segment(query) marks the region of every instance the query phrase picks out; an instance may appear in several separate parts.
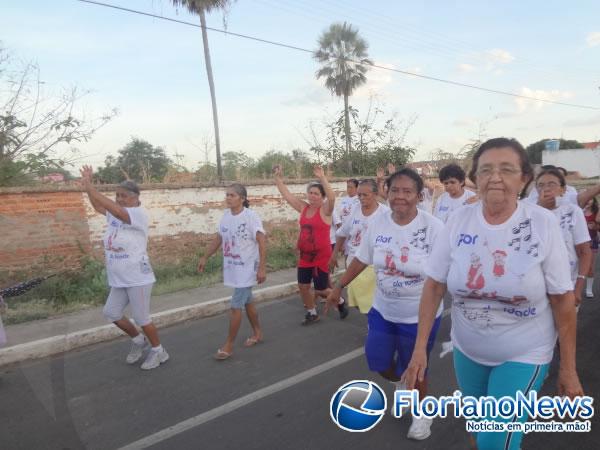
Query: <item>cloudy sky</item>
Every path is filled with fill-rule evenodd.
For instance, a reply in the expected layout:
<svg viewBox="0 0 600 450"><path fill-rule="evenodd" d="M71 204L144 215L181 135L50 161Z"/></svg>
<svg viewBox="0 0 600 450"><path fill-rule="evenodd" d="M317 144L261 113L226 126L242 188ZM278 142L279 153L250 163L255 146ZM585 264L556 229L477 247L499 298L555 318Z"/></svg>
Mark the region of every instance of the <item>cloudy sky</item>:
<svg viewBox="0 0 600 450"><path fill-rule="evenodd" d="M599 108L595 110L547 104L459 87L380 69L371 69L368 83L355 93L350 103L364 113L371 96L388 115L395 113L400 118L418 117L407 136L407 143L420 149L415 159L426 159L435 149L456 152L483 128L488 137L503 135L516 137L526 145L544 137L562 137L584 141L600 140L600 2L593 0L570 3L559 0L485 2L469 1L335 0L237 0L227 16L227 30L314 50L318 35L333 22L347 21L357 27L369 44L370 58L381 66L506 92ZM120 114L88 143L78 146L87 161L97 166L134 136L165 147L172 157L177 152L191 169L204 157L200 148L213 129L200 29L71 0L23 0L3 2L0 13L0 41L17 60L37 62L47 96L73 85L92 90L81 106L88 118L117 107ZM221 127L222 148L258 156L271 149L288 151L296 147L307 149L311 122L318 131L321 123L341 108L343 102L331 96L314 76L317 66L310 54L209 31ZM198 18L174 9L168 0L105 0L112 4L196 23ZM223 15L215 11L208 18L208 26L223 28Z"/></svg>

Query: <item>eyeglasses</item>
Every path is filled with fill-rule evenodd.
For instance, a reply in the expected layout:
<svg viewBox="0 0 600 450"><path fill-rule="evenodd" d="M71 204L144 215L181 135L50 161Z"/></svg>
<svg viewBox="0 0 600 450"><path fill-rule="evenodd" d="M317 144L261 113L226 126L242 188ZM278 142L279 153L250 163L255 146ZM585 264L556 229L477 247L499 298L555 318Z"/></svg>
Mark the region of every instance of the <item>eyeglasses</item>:
<svg viewBox="0 0 600 450"><path fill-rule="evenodd" d="M550 189L554 189L560 186L560 184L556 182L550 181L552 182L544 183L538 183L536 186L538 190L542 190L546 188Z"/></svg>
<svg viewBox="0 0 600 450"><path fill-rule="evenodd" d="M491 177L494 172L497 172L502 178L515 176L521 173L521 170L513 167L508 166L498 167L486 166L482 166L484 167L479 168L476 173L478 177L483 178L487 178Z"/></svg>

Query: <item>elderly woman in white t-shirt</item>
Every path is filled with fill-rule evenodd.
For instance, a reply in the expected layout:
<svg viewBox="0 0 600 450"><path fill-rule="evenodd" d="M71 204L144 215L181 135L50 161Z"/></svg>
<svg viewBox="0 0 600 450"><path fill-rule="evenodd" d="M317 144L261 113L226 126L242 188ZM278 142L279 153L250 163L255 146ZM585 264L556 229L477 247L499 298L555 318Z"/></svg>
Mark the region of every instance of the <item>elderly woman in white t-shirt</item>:
<svg viewBox="0 0 600 450"><path fill-rule="evenodd" d="M462 393L469 396L515 397L518 390L527 396L530 391L540 389L552 358L557 336L560 343L559 394L571 397L583 394L575 363L576 312L567 252L558 223L552 213L531 203L518 201L520 193L534 174L524 148L515 139L497 138L483 143L474 155L469 177L477 184L480 201L462 208L461 212L450 217L427 262L426 271L427 276L420 304L418 337L409 367L403 377L410 388L423 379L427 363L426 353L427 339L444 293L448 290L452 297L452 336L456 377ZM479 449L520 449L521 433L481 432L471 438ZM487 420L508 421L498 416ZM523 422L527 420L525 416L512 418Z"/></svg>
<svg viewBox="0 0 600 450"><path fill-rule="evenodd" d="M142 359L144 351L149 350L145 360L140 367L145 370L154 369L169 359L169 355L160 343L158 332L150 317L150 297L155 278L147 253L148 227L148 217L139 200L140 188L132 181L125 181L117 187L116 201L111 200L96 190L92 183L93 172L91 166L83 166L80 172L83 186L94 209L107 218L107 230L103 240L105 252L108 283L111 289L103 310L104 316L132 338L132 347L125 361L131 365ZM134 321L141 327L147 338L143 336L123 313L129 304Z"/></svg>
<svg viewBox="0 0 600 450"><path fill-rule="evenodd" d="M369 368L395 384L399 388L400 377L406 368L410 360L416 337L419 301L425 280L424 264L430 256L435 241L443 228L443 223L433 215L417 207L422 198L423 179L411 168L403 168L392 174L386 181L388 201L391 209L378 214L369 221L367 231L361 238L361 243L345 273L337 283L328 299L332 305L337 304L342 289L362 273L371 264L375 270L376 288L372 306L368 314L368 333L365 345L365 353ZM430 434L431 419L423 417L414 417L406 437L418 440L426 439ZM426 355L431 351L441 319L442 308L435 312L435 324L430 328L426 341ZM421 378L417 384L421 397L427 394L427 381Z"/></svg>
<svg viewBox="0 0 600 450"><path fill-rule="evenodd" d="M587 275L590 269L592 260L592 250L590 244L591 240L583 210L571 202L559 202L566 189L566 180L560 170L551 168L541 171L536 178L536 189L538 193L538 205L550 210L558 219L569 257L570 271L577 306L581 301Z"/></svg>
<svg viewBox="0 0 600 450"><path fill-rule="evenodd" d="M329 266L332 273L337 265L338 253L347 250L346 268L350 265L356 254L364 237L368 231L369 225L375 218L389 210L388 206L378 203L378 184L373 178L359 181L357 195L359 203L353 207L347 218L336 232L336 241L332 255L329 262ZM372 304L375 287L375 273L372 266L369 266L348 285L348 306L357 306L362 314L368 313Z"/></svg>

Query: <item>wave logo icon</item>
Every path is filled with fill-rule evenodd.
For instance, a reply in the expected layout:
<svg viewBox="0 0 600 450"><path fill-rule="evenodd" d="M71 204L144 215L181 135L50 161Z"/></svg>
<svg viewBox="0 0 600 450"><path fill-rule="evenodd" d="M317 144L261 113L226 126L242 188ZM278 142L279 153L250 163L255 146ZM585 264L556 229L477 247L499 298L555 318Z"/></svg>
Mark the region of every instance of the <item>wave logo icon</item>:
<svg viewBox="0 0 600 450"><path fill-rule="evenodd" d="M340 387L332 397L330 404L330 414L332 419L341 429L352 432L365 432L371 430L381 419L385 413L387 406L387 400L383 391L376 383L368 380L354 380Z"/></svg>

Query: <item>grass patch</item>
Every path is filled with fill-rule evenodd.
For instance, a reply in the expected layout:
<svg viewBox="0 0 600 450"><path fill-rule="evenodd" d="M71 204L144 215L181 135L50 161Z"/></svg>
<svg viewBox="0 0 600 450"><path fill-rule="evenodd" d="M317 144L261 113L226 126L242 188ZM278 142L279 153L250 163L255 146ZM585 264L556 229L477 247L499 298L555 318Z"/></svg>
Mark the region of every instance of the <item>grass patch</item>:
<svg viewBox="0 0 600 450"><path fill-rule="evenodd" d="M3 317L6 324L14 324L46 318L56 315L69 313L96 306L102 305L105 301L109 291L106 280L106 270L103 262L88 257L77 271L63 273L46 281L22 296L6 299L6 303L9 307ZM191 255L177 264L166 264L154 266L154 271L157 281L153 289L153 295L160 295L205 286L213 285L222 281L222 256L219 252L209 260L203 274L197 274L198 255ZM268 234L267 253L267 272L295 267L297 259L295 251L296 230L276 229ZM11 283L4 282L2 287L26 280L20 279Z"/></svg>

